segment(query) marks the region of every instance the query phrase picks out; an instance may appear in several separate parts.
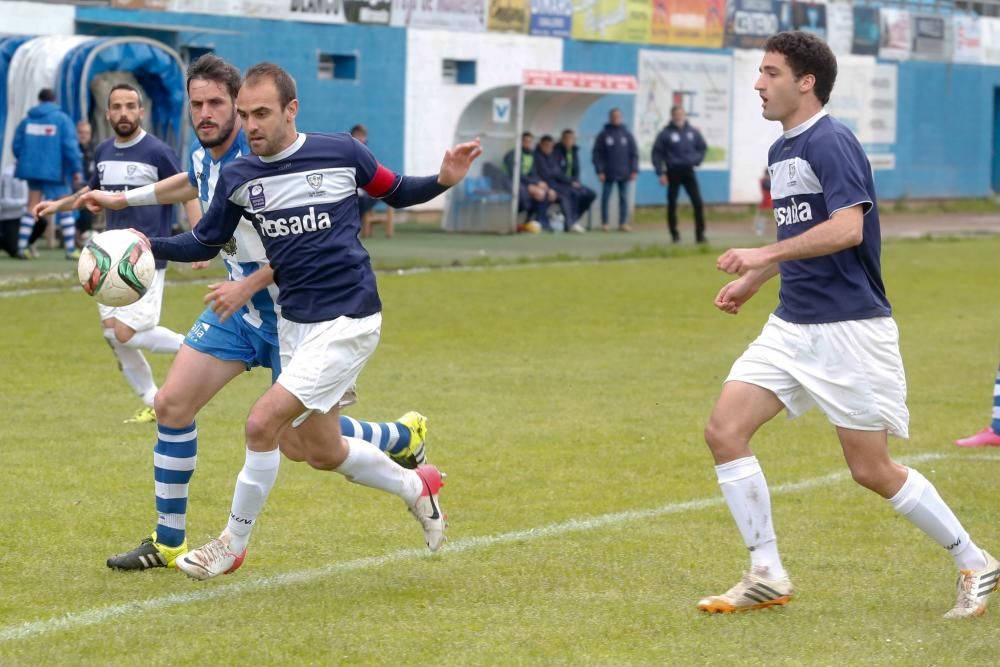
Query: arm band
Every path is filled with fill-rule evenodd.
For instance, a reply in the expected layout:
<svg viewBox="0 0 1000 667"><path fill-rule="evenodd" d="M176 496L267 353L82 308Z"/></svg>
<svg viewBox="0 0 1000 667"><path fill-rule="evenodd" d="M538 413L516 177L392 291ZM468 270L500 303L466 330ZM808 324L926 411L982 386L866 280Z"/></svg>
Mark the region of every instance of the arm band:
<svg viewBox="0 0 1000 667"><path fill-rule="evenodd" d="M155 190L155 184L150 184L142 187L132 189L125 191L125 199L128 206L138 206L159 205L156 195Z"/></svg>
<svg viewBox="0 0 1000 667"><path fill-rule="evenodd" d="M423 177L416 177L400 176L400 182L393 192L383 197L383 201L395 208L401 208L428 201L448 190L448 188L438 183L438 175Z"/></svg>
<svg viewBox="0 0 1000 667"><path fill-rule="evenodd" d="M202 243L190 231L171 237L155 237L149 239L154 258L180 262L207 261L219 254L221 247L209 246Z"/></svg>

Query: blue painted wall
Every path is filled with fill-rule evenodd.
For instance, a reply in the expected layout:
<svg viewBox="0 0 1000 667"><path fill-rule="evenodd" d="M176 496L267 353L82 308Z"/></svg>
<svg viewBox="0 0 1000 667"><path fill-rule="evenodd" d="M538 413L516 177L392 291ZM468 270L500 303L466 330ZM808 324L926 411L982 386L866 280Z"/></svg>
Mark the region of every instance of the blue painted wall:
<svg viewBox="0 0 1000 667"><path fill-rule="evenodd" d="M406 33L404 29L273 21L203 15L81 7L76 10L79 34L121 35L141 33L155 38L178 50L185 46L211 47L217 55L231 62L242 70L260 61L273 61L286 68L296 80L301 104L297 125L300 130L328 132L348 130L355 123L364 123L369 128L369 145L383 164L400 171L404 163L404 120ZM317 79L317 66L319 53L357 54L358 78L351 81ZM236 34L153 30L143 31L121 27L96 27L87 20L199 26L232 31Z"/></svg>
<svg viewBox="0 0 1000 667"><path fill-rule="evenodd" d="M659 50L654 46L629 44L616 44L567 40L564 46L564 69L568 71L579 71L612 74L637 75L639 49ZM634 96L615 96L602 99L589 109L585 115L579 131L581 139L581 160L589 165L592 140L607 121L610 109L616 106L622 109L627 125L634 116ZM727 202L729 197L729 171L699 171L699 183L703 198L708 202ZM636 205L665 205L666 189L660 184L653 171L641 171L636 188ZM591 170L587 175L592 181L583 181L592 187L600 188ZM697 53L728 53L720 50L701 49ZM682 201L686 201L686 194L682 194Z"/></svg>

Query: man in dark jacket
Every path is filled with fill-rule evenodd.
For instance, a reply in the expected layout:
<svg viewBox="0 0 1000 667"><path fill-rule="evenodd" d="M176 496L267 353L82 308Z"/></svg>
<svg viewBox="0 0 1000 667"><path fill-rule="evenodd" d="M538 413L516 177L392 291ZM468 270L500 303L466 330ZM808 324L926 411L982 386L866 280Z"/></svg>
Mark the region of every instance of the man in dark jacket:
<svg viewBox="0 0 1000 667"><path fill-rule="evenodd" d="M549 205L557 200L558 196L557 192L551 189L548 183L539 177L535 163L534 138L531 132L523 132L521 139L521 158L518 199L518 211L527 211L527 218L526 223L537 221L544 230L551 231L551 225L548 218L547 212ZM513 179L515 150L511 149L505 156L503 160L503 168L508 177Z"/></svg>
<svg viewBox="0 0 1000 667"><path fill-rule="evenodd" d="M608 231L608 204L612 190L617 184L619 203L619 230L629 232L627 190L628 182L636 179L638 172L638 155L636 141L623 122L623 115L620 109L616 108L609 113L609 122L597 136L592 153L592 160L599 179L603 183L601 201L602 230Z"/></svg>
<svg viewBox="0 0 1000 667"><path fill-rule="evenodd" d="M652 162L662 185L667 185L668 225L672 239L675 243L680 241L677 216L677 201L681 185L686 190L694 209L696 237L697 243L706 243L703 204L697 179L695 173L695 168L702 163L707 149L707 145L701 133L687 122L683 107L676 106L671 109L671 122L657 135L652 152Z"/></svg>
<svg viewBox="0 0 1000 667"><path fill-rule="evenodd" d="M559 167L558 181L566 185L569 192L574 199L575 217L571 222L576 224L589 209L596 197L596 193L591 189L583 185L580 181L580 169L579 152L574 131L570 129L566 129L562 132L560 142L555 145L554 151Z"/></svg>
<svg viewBox="0 0 1000 667"><path fill-rule="evenodd" d="M28 206L19 226L17 258L28 259L28 245L35 223L34 217L30 213L40 201L58 199L70 193L70 179L76 184L81 183L82 162L75 125L68 115L55 104L55 93L50 89L42 89L38 96L39 104L32 108L16 128L12 144L12 150L16 161L15 177L28 182L29 192ZM72 212L59 213L58 220L62 229L67 259L79 258L75 246L75 219Z"/></svg>
<svg viewBox="0 0 1000 667"><path fill-rule="evenodd" d="M534 165L539 177L553 190L557 193L560 206L563 215L562 230L582 233L587 231L575 221L579 218L576 206L576 198L573 193L571 185L560 167L559 160L554 150L554 138L549 135L545 135L540 138L534 154Z"/></svg>

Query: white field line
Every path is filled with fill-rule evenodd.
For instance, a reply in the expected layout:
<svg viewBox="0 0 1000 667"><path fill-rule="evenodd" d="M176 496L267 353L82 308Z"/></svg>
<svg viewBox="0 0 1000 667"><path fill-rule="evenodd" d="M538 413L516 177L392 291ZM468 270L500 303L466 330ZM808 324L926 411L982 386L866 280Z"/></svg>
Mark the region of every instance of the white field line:
<svg viewBox="0 0 1000 667"><path fill-rule="evenodd" d="M91 609L42 620L0 627L0 642L19 640L87 627L125 616L129 617L170 607L310 582L348 572L373 569L392 564L430 556L423 548L402 550L332 564L319 568L309 569L222 585L200 584L197 590ZM461 539L447 543L441 555L481 550L510 543L530 541L576 532L583 532L666 515L690 512L722 505L724 500L719 496L669 504L654 508L625 511L551 524L537 528ZM848 472L844 470L827 475L773 486L770 490L771 495L781 495L829 485L848 477ZM898 459L901 464L916 464L944 459L1000 462L1000 456L924 453Z"/></svg>

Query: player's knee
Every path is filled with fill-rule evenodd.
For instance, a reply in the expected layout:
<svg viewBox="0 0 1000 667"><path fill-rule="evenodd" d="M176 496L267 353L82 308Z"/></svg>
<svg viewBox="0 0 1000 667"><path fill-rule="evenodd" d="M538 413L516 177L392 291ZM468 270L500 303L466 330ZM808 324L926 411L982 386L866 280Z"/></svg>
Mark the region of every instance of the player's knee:
<svg viewBox="0 0 1000 667"><path fill-rule="evenodd" d="M245 428L245 434L248 443L256 443L273 445L277 440L277 431L269 418L262 411L256 410L252 410L248 416Z"/></svg>
<svg viewBox="0 0 1000 667"><path fill-rule="evenodd" d="M711 418L704 428L704 439L713 453L720 454L725 452L745 449L748 445L748 438L729 423L720 422Z"/></svg>
<svg viewBox="0 0 1000 667"><path fill-rule="evenodd" d="M855 482L861 486L874 492L882 494L887 481L887 477L879 467L856 465L850 467L852 478Z"/></svg>
<svg viewBox="0 0 1000 667"><path fill-rule="evenodd" d="M195 414L188 401L184 399L183 395L176 392L168 384L160 388L157 392L154 399L154 409L156 413L158 423L169 428L183 428L194 422Z"/></svg>

